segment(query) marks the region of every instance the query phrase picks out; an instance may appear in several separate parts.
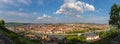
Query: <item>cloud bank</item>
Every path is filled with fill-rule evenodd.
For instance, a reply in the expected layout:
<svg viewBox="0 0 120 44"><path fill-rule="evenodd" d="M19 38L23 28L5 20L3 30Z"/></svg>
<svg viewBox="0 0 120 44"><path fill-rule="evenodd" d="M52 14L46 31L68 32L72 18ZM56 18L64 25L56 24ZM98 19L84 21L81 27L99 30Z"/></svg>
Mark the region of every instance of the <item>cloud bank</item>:
<svg viewBox="0 0 120 44"><path fill-rule="evenodd" d="M59 8L61 9L59 9L54 13L57 14L62 14L69 15L73 15L77 13L82 13L88 11L95 11L95 7L94 6L84 2L73 0L65 0L64 4Z"/></svg>

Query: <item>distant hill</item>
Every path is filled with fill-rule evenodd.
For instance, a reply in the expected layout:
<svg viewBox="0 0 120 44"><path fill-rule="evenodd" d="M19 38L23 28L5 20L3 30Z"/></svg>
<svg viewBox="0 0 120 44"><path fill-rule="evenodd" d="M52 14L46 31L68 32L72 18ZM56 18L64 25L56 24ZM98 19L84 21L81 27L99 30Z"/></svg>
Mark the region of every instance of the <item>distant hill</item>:
<svg viewBox="0 0 120 44"><path fill-rule="evenodd" d="M32 24L34 23L22 23L12 22L8 22L10 23L5 23L5 26L20 26L25 25Z"/></svg>

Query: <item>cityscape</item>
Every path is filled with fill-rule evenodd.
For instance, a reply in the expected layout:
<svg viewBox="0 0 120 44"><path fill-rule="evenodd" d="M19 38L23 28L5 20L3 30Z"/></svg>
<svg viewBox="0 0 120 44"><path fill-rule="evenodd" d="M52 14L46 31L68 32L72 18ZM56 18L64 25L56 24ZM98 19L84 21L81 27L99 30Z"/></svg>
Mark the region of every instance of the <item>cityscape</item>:
<svg viewBox="0 0 120 44"><path fill-rule="evenodd" d="M65 36L84 36L86 40L86 41L91 42L95 41L100 40L100 38L98 34L97 33L104 31L110 30L109 29L109 25L105 24L27 24L18 26L16 25L17 26L13 25L14 26L11 25L7 27L5 27L12 31L19 34L20 35L24 37L33 40L31 39L45 40L47 40L43 42L48 43L46 42L50 43L47 41L51 41L54 40L55 42L62 41L66 38L68 38Z"/></svg>
<svg viewBox="0 0 120 44"><path fill-rule="evenodd" d="M120 44L120 7L120 0L0 0L0 44Z"/></svg>

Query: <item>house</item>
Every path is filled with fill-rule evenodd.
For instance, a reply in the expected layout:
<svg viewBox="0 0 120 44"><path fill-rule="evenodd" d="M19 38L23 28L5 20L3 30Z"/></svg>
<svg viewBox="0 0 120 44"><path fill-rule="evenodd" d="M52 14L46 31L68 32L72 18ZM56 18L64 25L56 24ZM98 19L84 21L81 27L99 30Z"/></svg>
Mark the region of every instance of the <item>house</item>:
<svg viewBox="0 0 120 44"><path fill-rule="evenodd" d="M79 33L76 35L80 36L83 34Z"/></svg>
<svg viewBox="0 0 120 44"><path fill-rule="evenodd" d="M83 35L86 39L87 42L92 42L96 41L100 39L99 35L98 35L94 33L88 33Z"/></svg>
<svg viewBox="0 0 120 44"><path fill-rule="evenodd" d="M25 38L32 39L30 40L36 39L35 35L29 34L24 35Z"/></svg>

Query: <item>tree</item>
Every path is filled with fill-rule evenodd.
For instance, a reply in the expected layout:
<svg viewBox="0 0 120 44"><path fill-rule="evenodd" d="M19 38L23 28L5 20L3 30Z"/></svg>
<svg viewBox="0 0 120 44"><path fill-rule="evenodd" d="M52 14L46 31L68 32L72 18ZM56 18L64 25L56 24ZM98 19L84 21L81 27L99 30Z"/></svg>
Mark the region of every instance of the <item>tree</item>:
<svg viewBox="0 0 120 44"><path fill-rule="evenodd" d="M4 20L0 20L0 26L3 27L4 27L5 23Z"/></svg>
<svg viewBox="0 0 120 44"><path fill-rule="evenodd" d="M0 29L1 29L5 28L5 24L4 20L0 20Z"/></svg>
<svg viewBox="0 0 120 44"><path fill-rule="evenodd" d="M119 23L118 27L120 30L120 12L119 13L119 19L118 23ZM119 12L120 10L120 8L119 6Z"/></svg>
<svg viewBox="0 0 120 44"><path fill-rule="evenodd" d="M73 42L85 42L86 40L87 39L83 36L66 36L66 39Z"/></svg>
<svg viewBox="0 0 120 44"><path fill-rule="evenodd" d="M119 16L120 13L120 9L119 5L115 4L113 4L113 5L110 12L110 16L109 25L117 27L119 26L119 18L120 14Z"/></svg>

